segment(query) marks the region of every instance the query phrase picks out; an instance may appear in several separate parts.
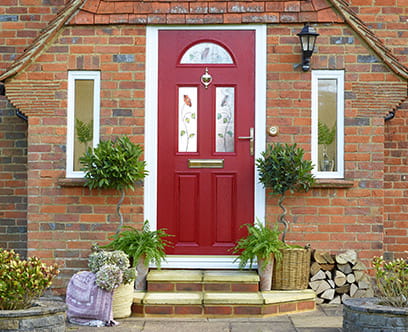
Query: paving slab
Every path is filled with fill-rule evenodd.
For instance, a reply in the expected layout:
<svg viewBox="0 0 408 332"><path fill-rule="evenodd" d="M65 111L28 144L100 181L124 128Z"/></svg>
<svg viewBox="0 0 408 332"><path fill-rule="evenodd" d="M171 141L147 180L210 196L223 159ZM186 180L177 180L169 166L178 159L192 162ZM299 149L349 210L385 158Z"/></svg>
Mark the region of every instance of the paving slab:
<svg viewBox="0 0 408 332"><path fill-rule="evenodd" d="M224 270L219 270L215 271L204 271L203 280L205 282L238 282L242 283L249 282L259 282L259 278L258 274L254 271Z"/></svg>
<svg viewBox="0 0 408 332"><path fill-rule="evenodd" d="M143 301L144 304L159 305L163 305L167 304L174 305L178 304L189 305L198 305L202 304L202 292L185 292L171 293L157 292L155 293L147 293L144 298Z"/></svg>
<svg viewBox="0 0 408 332"><path fill-rule="evenodd" d="M148 273L147 277L147 281L157 281L155 282L161 281L172 282L182 281L197 282L201 282L203 278L203 272L196 270L153 270Z"/></svg>
<svg viewBox="0 0 408 332"><path fill-rule="evenodd" d="M262 292L262 295L265 301L265 304L281 303L305 300L314 300L316 296L313 290L297 290L295 291L266 291Z"/></svg>
<svg viewBox="0 0 408 332"><path fill-rule="evenodd" d="M295 316L291 316L292 321L295 327L304 328L317 328L322 327L322 320L324 320L324 325L326 325L335 328L341 328L342 326L342 320L338 319L338 317L322 316L314 316L310 317L310 316L301 317Z"/></svg>
<svg viewBox="0 0 408 332"><path fill-rule="evenodd" d="M143 332L230 332L229 322L216 322L210 323L205 320L200 321L195 321L191 322L183 321L168 321L164 324L161 322L146 322L144 327Z"/></svg>
<svg viewBox="0 0 408 332"><path fill-rule="evenodd" d="M219 293L215 292L213 293L207 292L209 293L204 293L204 299L203 297L204 304L221 304L225 305L244 304L263 304L264 300L260 293Z"/></svg>
<svg viewBox="0 0 408 332"><path fill-rule="evenodd" d="M230 330L232 332L294 332L294 327L290 323L286 322L272 322L258 322L236 323L231 323Z"/></svg>

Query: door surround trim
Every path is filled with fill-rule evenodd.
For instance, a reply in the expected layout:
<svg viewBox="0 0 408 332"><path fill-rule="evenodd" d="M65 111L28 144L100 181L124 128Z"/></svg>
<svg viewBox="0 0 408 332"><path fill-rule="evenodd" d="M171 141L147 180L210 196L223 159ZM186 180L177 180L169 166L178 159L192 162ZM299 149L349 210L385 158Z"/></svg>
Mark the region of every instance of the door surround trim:
<svg viewBox="0 0 408 332"><path fill-rule="evenodd" d="M146 31L146 62L145 72L146 76L145 87L145 158L149 174L144 180L144 219L149 220L152 231L157 229L157 180L158 124L158 90L158 30L255 30L255 161L265 149L266 133L266 36L266 25L213 25L211 26L147 26ZM168 256L162 267L167 268L237 268L238 263L234 263L235 256ZM254 175L254 221L257 217L263 224L265 220L265 190L258 180L258 173L255 166Z"/></svg>

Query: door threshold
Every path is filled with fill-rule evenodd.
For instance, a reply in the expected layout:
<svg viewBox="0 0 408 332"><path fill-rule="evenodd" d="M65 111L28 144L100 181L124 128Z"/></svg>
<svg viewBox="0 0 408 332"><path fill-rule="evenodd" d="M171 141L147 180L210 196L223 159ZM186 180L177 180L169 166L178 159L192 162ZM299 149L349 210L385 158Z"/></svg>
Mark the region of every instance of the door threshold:
<svg viewBox="0 0 408 332"><path fill-rule="evenodd" d="M166 255L166 261L162 262L161 267L168 269L239 269L239 260L235 261L238 256L234 256L228 255L229 256L217 255ZM256 264L254 264L252 268L256 268Z"/></svg>

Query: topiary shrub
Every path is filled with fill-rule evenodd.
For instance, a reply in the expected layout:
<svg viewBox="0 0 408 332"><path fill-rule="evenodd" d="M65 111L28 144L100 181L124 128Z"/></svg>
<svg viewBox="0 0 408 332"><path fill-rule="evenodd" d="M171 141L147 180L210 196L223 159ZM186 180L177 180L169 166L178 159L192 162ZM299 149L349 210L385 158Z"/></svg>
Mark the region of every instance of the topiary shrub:
<svg viewBox="0 0 408 332"><path fill-rule="evenodd" d="M116 233L119 233L123 225L123 216L120 210L122 204L125 196L125 190L128 189L134 190L134 183L144 178L148 173L145 169L146 164L144 160L140 160L143 150L141 146L131 142L127 135L115 140L111 140L101 141L96 148L89 148L84 155L80 158L80 162L83 166L81 170L85 171L85 177L86 181L85 185L92 189L117 189L121 194L116 210L120 220Z"/></svg>
<svg viewBox="0 0 408 332"><path fill-rule="evenodd" d="M256 160L256 164L259 172L259 180L265 187L270 189L271 194L280 195L278 205L284 212L279 216L278 221L285 225L282 235L282 241L285 241L286 234L288 229L288 222L286 219L287 209L282 205L288 191L292 193L302 191L306 192L310 189L314 182L314 177L312 173L313 168L312 161L304 159L304 150L296 145L284 144L277 143L272 145L268 145L265 151L261 153L261 157Z"/></svg>

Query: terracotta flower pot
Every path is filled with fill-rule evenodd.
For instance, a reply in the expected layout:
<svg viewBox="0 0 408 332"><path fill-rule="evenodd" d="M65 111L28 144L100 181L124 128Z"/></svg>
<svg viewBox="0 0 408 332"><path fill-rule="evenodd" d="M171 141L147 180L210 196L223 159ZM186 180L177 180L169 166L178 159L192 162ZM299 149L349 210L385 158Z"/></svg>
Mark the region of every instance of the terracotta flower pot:
<svg viewBox="0 0 408 332"><path fill-rule="evenodd" d="M144 255L140 257L136 266L137 274L137 276L135 284L135 289L138 290L146 290L147 286L147 280L146 282L148 271L149 271L149 267L145 265L145 261L146 259Z"/></svg>
<svg viewBox="0 0 408 332"><path fill-rule="evenodd" d="M268 261L265 267L263 268L264 263L265 259L258 257L258 274L260 278L260 290L263 291L267 291L271 290L274 261L274 255L272 255L266 260Z"/></svg>

